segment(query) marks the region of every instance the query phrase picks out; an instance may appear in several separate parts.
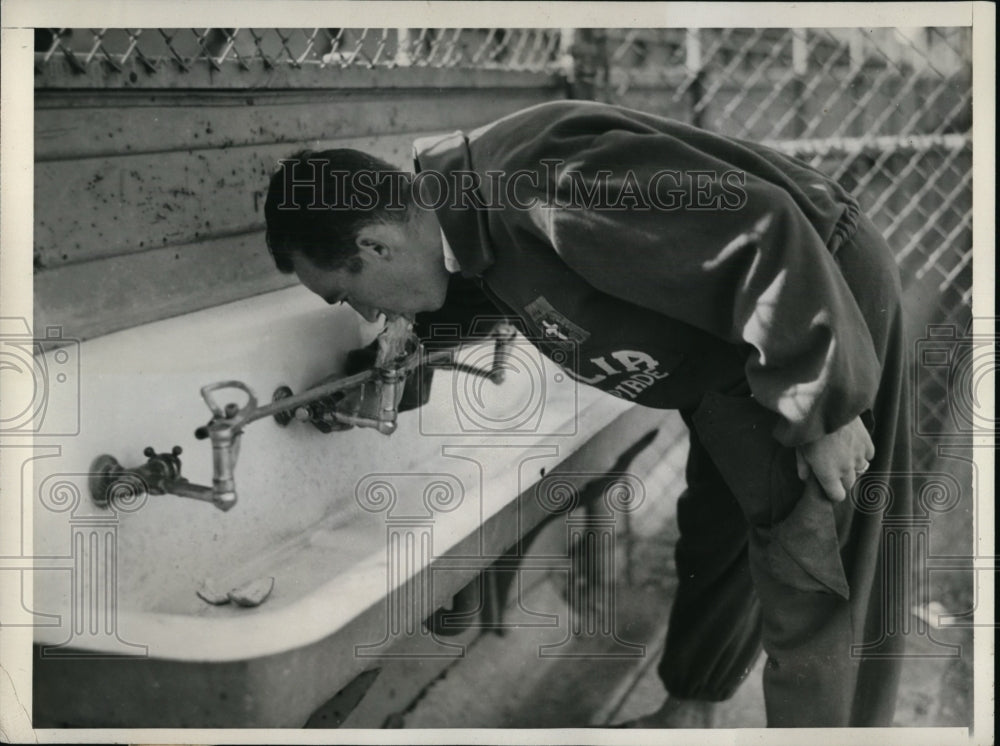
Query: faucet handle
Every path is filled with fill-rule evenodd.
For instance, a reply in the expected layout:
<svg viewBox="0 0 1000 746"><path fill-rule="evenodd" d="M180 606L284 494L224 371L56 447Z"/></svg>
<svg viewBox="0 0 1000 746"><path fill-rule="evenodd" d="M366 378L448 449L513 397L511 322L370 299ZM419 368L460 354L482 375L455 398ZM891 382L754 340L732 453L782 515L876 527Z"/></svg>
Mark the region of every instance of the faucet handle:
<svg viewBox="0 0 1000 746"><path fill-rule="evenodd" d="M143 451L143 455L148 458L152 458L157 455L155 449L151 446L147 446ZM179 445L175 445L171 450L171 455L176 457L183 453L183 449Z"/></svg>
<svg viewBox="0 0 1000 746"><path fill-rule="evenodd" d="M179 457L183 451L180 445L175 445L169 452L157 453L153 446L147 446L143 451L143 455L147 458L149 466L157 465L168 472L167 476L179 476L181 464Z"/></svg>
<svg viewBox="0 0 1000 746"><path fill-rule="evenodd" d="M240 424L257 408L257 400L252 390L241 381L230 380L213 383L202 387L200 391L203 398L215 417L222 419L238 420ZM225 389L237 389L243 391L247 396L247 403L241 408L234 404L228 404L221 408L212 395L214 392Z"/></svg>

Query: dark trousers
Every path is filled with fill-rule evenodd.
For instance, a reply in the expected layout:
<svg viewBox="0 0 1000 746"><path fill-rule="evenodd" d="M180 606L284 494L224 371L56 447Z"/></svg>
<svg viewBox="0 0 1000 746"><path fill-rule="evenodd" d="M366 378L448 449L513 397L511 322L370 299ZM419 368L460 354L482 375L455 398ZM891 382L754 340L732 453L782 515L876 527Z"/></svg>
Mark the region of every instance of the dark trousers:
<svg viewBox="0 0 1000 746"><path fill-rule="evenodd" d="M803 498L803 483L797 478L794 452L770 437L777 416L758 405L747 390L707 395L695 411L681 412L691 434L686 490L678 502L679 539L675 553L679 584L659 672L668 692L674 697L718 701L731 697L762 650L768 655L763 681L768 725L796 727L875 726L892 724L903 644L902 636L885 634L892 618L909 611L898 607L905 594L894 584L902 581L885 571L884 516L911 516L908 378L897 269L887 244L865 217L854 237L840 248L835 257L862 310L882 365L881 385L872 411L875 457L867 474L843 503Z"/></svg>

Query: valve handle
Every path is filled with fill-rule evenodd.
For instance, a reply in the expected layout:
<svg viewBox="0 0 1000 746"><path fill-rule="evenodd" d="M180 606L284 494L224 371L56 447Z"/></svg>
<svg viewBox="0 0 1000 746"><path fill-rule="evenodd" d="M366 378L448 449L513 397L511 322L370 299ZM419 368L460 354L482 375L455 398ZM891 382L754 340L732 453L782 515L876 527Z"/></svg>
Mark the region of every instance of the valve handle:
<svg viewBox="0 0 1000 746"><path fill-rule="evenodd" d="M247 385L240 381L231 380L213 383L202 387L200 392L207 405L215 417L222 419L228 419L242 421L257 407L257 400L253 392ZM247 395L248 399L247 403L240 409L234 404L230 404L223 408L213 398L212 394L217 391L232 388L239 389Z"/></svg>
<svg viewBox="0 0 1000 746"><path fill-rule="evenodd" d="M147 446L143 451L143 455L150 459L158 456L153 446ZM170 456L180 456L183 452L182 446L176 445L171 450Z"/></svg>

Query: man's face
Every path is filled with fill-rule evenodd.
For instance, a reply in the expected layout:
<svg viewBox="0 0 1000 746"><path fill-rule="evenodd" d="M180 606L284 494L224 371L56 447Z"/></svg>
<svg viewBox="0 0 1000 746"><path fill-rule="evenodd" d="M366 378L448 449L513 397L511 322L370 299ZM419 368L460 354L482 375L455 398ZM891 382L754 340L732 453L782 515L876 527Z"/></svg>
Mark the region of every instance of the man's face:
<svg viewBox="0 0 1000 746"><path fill-rule="evenodd" d="M379 223L364 227L358 237L358 259L361 269L355 273L346 267L334 270L320 268L302 254L294 254L294 270L304 285L329 303L346 302L370 323L376 321L382 312L388 317L400 315L412 318L417 312L435 310L443 306L449 275L445 268L437 224L431 214L419 214L405 223ZM426 224L429 216L432 225Z"/></svg>

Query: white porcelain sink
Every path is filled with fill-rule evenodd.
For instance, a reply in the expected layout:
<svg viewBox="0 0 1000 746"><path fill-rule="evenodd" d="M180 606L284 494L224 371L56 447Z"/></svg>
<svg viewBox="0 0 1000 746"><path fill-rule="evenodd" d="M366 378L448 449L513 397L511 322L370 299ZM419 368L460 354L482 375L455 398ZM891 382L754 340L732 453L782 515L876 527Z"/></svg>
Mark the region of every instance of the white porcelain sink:
<svg viewBox="0 0 1000 746"><path fill-rule="evenodd" d="M238 379L249 385L264 403L282 383L298 392L341 367L347 351L370 341L376 330L347 309L330 308L298 287L87 341L79 346L79 435L36 439L36 458L20 457L34 471L34 556L47 558L36 563L33 610L48 626L37 626L36 641L45 665L36 664L36 711L47 687L67 723L64 687L76 676L73 711L93 722L136 725L144 710L118 701L106 711L79 693L102 676L116 677L103 696L145 701L144 685L203 697L196 672L214 670L204 687L247 687L246 661L267 661L267 673L232 712L244 724L269 724L276 715L259 703L274 695L262 681L289 675L289 661L329 653L323 681L298 698L305 714L370 664L349 653L354 645L381 640L388 596L427 571L431 560L457 550L495 557L518 536L510 520L517 496L631 409L623 402L576 385L525 343L516 348L521 370L499 387L459 372L437 371L428 406L400 415L398 431L389 438L364 428L324 435L303 422L283 428L270 419L250 424L244 435L236 471L239 503L227 513L195 500L166 495L111 509L92 503L86 483L90 464L98 454L109 453L129 468L141 464L147 444L162 452L181 444L184 476L197 483L211 482L210 446L192 435L210 417L198 388L215 380ZM224 589L259 577L274 577L273 594L260 607L211 606L195 594L206 577ZM392 565L386 533L406 521L421 523L432 544L400 566ZM226 722L225 708L217 704L168 721ZM143 655L148 674L133 661L80 664L75 656ZM467 578L434 586L435 604L447 599ZM387 489L395 492L395 504L380 503ZM467 354L473 362L485 354L473 347ZM146 713L157 724L161 714Z"/></svg>

